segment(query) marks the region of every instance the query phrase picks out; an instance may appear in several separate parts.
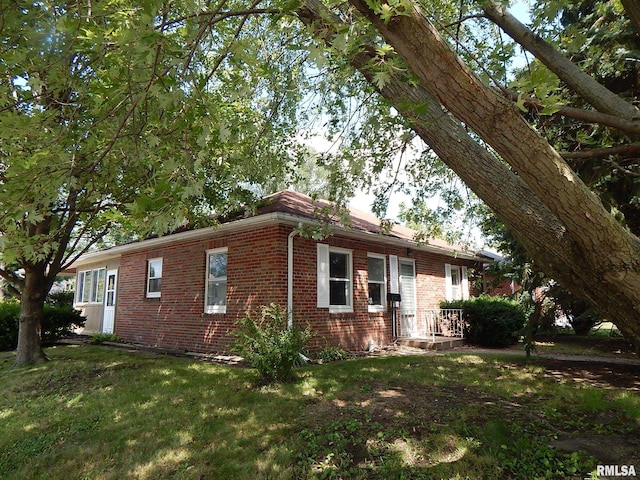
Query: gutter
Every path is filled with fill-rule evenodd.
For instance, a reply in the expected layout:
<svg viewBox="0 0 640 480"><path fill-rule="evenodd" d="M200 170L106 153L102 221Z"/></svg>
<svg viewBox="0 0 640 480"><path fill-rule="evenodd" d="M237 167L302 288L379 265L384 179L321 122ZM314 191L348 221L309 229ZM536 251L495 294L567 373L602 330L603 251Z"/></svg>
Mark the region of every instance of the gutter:
<svg viewBox="0 0 640 480"><path fill-rule="evenodd" d="M209 227L175 234L171 234L151 239L143 240L94 252L85 253L72 264L73 269L91 263L117 258L123 254L138 251L143 249L160 247L178 241L196 240L214 235L219 235L276 223L281 223L294 226L305 224L313 226L320 225L320 221L306 217L284 212L273 212L267 214L236 220L213 227ZM355 239L380 242L389 245L393 245L405 248L409 247L417 250L430 252L450 257L478 261L487 263L487 259L475 254L438 246L421 244L417 242L377 233L355 230L334 225L332 229L336 233Z"/></svg>

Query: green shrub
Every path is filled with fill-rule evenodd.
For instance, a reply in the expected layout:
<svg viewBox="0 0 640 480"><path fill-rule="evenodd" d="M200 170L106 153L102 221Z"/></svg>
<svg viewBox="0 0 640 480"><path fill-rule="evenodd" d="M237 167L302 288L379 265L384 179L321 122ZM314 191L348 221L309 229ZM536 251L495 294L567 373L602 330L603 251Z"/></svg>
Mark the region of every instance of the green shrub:
<svg viewBox="0 0 640 480"><path fill-rule="evenodd" d="M72 307L74 299L74 291L63 290L65 291L61 291L53 292L48 294L46 300L46 304L55 307Z"/></svg>
<svg viewBox="0 0 640 480"><path fill-rule="evenodd" d="M329 363L327 362L346 360L352 356L347 351L340 347L329 346L326 347L318 353L318 359L325 363Z"/></svg>
<svg viewBox="0 0 640 480"><path fill-rule="evenodd" d="M84 326L86 318L82 316L81 312L70 307L55 307L48 305L44 305L44 314L42 322L42 339L43 343L49 343L54 342L71 334L73 330Z"/></svg>
<svg viewBox="0 0 640 480"><path fill-rule="evenodd" d="M116 334L112 333L96 333L91 336L92 339L92 343L96 344L100 344L106 342L111 342L118 343L122 341Z"/></svg>
<svg viewBox="0 0 640 480"><path fill-rule="evenodd" d="M0 302L0 351L7 351L15 349L17 345L18 333L18 326L20 307L20 305L17 301L11 300Z"/></svg>
<svg viewBox="0 0 640 480"><path fill-rule="evenodd" d="M293 379L293 368L299 363L301 354L305 351L305 346L312 336L310 328L302 329L294 324L291 328L287 328L287 310L278 305L273 303L268 306L263 306L260 319L256 320L249 315L237 322L238 328L233 332L237 338L232 346L232 350L238 353L246 359L252 367L256 368L264 381L268 383L275 382L285 382Z"/></svg>
<svg viewBox="0 0 640 480"><path fill-rule="evenodd" d="M52 343L72 333L74 328L83 327L86 319L82 316L80 312L69 307L53 307L49 305L45 305L41 328L42 343ZM0 350L12 350L16 348L17 344L19 324L20 304L15 301L0 302Z"/></svg>
<svg viewBox="0 0 640 480"><path fill-rule="evenodd" d="M515 301L501 297L481 296L464 301L442 302L440 308L461 308L463 312L463 317L466 323L465 332L465 337L470 344L492 348L504 348L517 342L526 320L526 316L520 305Z"/></svg>

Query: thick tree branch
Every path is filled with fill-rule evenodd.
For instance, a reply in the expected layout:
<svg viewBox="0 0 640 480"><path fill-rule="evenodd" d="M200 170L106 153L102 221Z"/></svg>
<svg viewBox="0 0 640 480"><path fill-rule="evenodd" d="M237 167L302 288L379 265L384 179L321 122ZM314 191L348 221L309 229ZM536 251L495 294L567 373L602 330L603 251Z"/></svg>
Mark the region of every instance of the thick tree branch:
<svg viewBox="0 0 640 480"><path fill-rule="evenodd" d="M563 251L564 258L574 258L569 263L553 258L555 250L531 252L527 243L523 243L528 252L549 274L576 293L590 300L630 338L640 343L640 291L636 288L640 281L640 239L629 232L605 209L597 196L591 192L554 149L524 121L513 105L484 84L458 57L416 6L409 3L400 15L385 20L364 0L349 1L371 22L403 59L423 88L440 101L445 108L472 129L512 167L537 199L544 204L566 231L564 239L572 251ZM521 242L523 237L530 241L539 233L532 224L513 230L511 219L495 211ZM520 201L504 190L507 185L496 178L493 187L501 191L492 196L510 204ZM486 201L487 194L476 191L479 197Z"/></svg>
<svg viewBox="0 0 640 480"><path fill-rule="evenodd" d="M608 114L595 110L586 110L562 105L557 107L556 113L566 117L594 124L602 125L614 128L629 133L640 134L640 122L632 121L627 120L618 116ZM539 100L535 98L527 98L523 100L525 106L539 110L544 107ZM502 95L514 102L518 100L517 92L509 91L505 89L495 89Z"/></svg>
<svg viewBox="0 0 640 480"><path fill-rule="evenodd" d="M21 288L23 287L24 283L24 278L20 277L14 273L3 268L0 268L0 277L1 277L6 280L11 284L14 284Z"/></svg>
<svg viewBox="0 0 640 480"><path fill-rule="evenodd" d="M536 35L525 25L520 22L512 15L492 0L488 0L483 7L487 17L501 28L519 44L530 52L582 98L601 112L621 117L627 120L640 123L640 111L617 95L612 92L592 78L540 37Z"/></svg>
<svg viewBox="0 0 640 480"><path fill-rule="evenodd" d="M620 146L596 149L585 150L572 152L562 152L561 154L564 159L584 159L604 157L612 155L627 155L640 153L640 142Z"/></svg>
<svg viewBox="0 0 640 480"><path fill-rule="evenodd" d="M468 135L464 126L444 111L438 100L421 86L405 81L401 78L392 78L378 91L395 106L418 134L448 166L452 168L472 190L490 206L514 232L524 232L533 227L537 234L529 238L519 235L521 242L533 255L552 249L554 261L562 262L563 270L570 276L576 274L564 265L572 263L573 250L565 235L564 228L551 212L546 208L517 175ZM329 44L338 30L344 26L340 18L330 12L317 0L309 0L296 12L303 22L314 27L317 36ZM365 45L358 53L350 56L350 64L362 73L372 85L376 84L374 80L375 71L371 68L377 58L375 45ZM422 105L428 106L417 114L415 109Z"/></svg>

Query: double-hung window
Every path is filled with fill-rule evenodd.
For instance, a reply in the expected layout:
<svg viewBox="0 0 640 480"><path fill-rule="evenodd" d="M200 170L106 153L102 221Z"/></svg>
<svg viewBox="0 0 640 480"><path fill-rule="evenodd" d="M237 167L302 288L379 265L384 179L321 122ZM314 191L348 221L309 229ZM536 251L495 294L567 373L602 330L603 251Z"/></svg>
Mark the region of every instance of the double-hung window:
<svg viewBox="0 0 640 480"><path fill-rule="evenodd" d="M98 269L82 271L78 273L77 284L76 303L103 303L105 283L106 273L106 268L100 268Z"/></svg>
<svg viewBox="0 0 640 480"><path fill-rule="evenodd" d="M352 250L330 247L324 244L318 244L318 301L317 303L319 308L329 308L330 312L353 312L353 283Z"/></svg>
<svg viewBox="0 0 640 480"><path fill-rule="evenodd" d="M448 264L445 264L445 297L447 301L456 300L465 300L469 298L469 284L467 276L467 267Z"/></svg>
<svg viewBox="0 0 640 480"><path fill-rule="evenodd" d="M227 274L227 263L228 257L226 248L207 251L207 261L205 290L205 313L226 313Z"/></svg>
<svg viewBox="0 0 640 480"><path fill-rule="evenodd" d="M146 298L159 298L161 294L162 273L163 259L161 258L148 259L147 278L147 283Z"/></svg>
<svg viewBox="0 0 640 480"><path fill-rule="evenodd" d="M386 270L385 257L380 255L368 254L368 296L369 312L384 311L386 299Z"/></svg>

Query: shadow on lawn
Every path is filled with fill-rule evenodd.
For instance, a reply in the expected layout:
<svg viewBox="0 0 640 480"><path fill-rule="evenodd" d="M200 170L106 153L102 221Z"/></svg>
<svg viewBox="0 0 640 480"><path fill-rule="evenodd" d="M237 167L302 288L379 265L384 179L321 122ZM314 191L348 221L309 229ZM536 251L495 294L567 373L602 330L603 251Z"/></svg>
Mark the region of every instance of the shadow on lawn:
<svg viewBox="0 0 640 480"><path fill-rule="evenodd" d="M187 359L87 346L49 349L52 362L31 368L8 370L7 354L0 354L0 380L5 387L0 402L0 418L4 426L0 440L0 475L4 478L100 479L211 478L451 478L458 474L472 478L534 478L546 461L565 473L572 467L582 474L594 461L580 456L564 457L545 442L559 433L584 434L596 428L596 422L608 421L600 433L613 436L631 420L631 431L639 428L607 395L607 390L592 390L593 379L583 387L577 379L586 376L582 371L567 372L566 379L544 362L527 363L522 359L462 355L364 359L302 369L297 384L258 388L254 370L214 365ZM625 398L630 411L638 406L634 398ZM612 392L625 392L617 385L608 385Z"/></svg>
<svg viewBox="0 0 640 480"><path fill-rule="evenodd" d="M253 477L286 478L288 451L283 445L291 433L291 422L283 412L295 411L295 401L274 390L253 388L254 372L246 369L233 369L193 361L146 354L132 354L93 347L57 347L47 352L53 361L37 367L1 372L8 385L4 399L0 401L0 416L10 427L0 437L0 470L2 478L242 478Z"/></svg>

